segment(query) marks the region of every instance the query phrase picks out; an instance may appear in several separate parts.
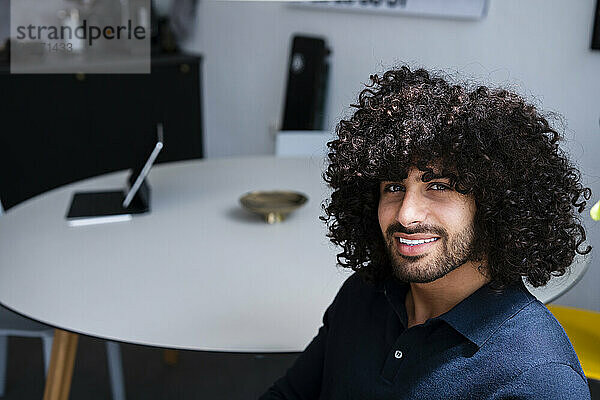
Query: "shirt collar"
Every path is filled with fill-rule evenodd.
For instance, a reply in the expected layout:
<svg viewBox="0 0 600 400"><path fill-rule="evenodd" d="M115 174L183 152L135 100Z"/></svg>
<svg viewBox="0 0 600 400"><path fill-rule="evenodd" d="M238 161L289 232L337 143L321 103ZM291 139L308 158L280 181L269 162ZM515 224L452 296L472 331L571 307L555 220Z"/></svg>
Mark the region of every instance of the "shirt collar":
<svg viewBox="0 0 600 400"><path fill-rule="evenodd" d="M493 290L487 283L447 312L431 320L443 320L470 341L480 348L502 325L535 299L522 284L507 287L500 292ZM406 327L407 315L405 305L405 298L409 287L407 283L402 283L395 279L390 279L384 283L384 291L393 308Z"/></svg>

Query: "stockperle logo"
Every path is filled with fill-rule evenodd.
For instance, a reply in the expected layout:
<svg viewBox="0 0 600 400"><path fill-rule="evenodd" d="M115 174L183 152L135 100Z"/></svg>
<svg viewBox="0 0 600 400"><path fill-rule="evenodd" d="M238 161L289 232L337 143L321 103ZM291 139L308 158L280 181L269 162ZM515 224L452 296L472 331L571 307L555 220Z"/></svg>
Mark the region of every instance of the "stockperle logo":
<svg viewBox="0 0 600 400"><path fill-rule="evenodd" d="M75 2L60 0L20 0L11 2L11 73L150 73L150 0L132 0L117 2L108 2L85 0Z"/></svg>

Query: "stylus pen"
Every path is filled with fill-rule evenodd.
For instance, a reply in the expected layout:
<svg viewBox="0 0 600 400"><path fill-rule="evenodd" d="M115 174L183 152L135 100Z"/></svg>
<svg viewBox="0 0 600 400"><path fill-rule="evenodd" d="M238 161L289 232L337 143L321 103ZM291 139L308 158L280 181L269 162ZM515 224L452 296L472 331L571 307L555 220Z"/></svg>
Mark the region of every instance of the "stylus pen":
<svg viewBox="0 0 600 400"><path fill-rule="evenodd" d="M122 204L123 208L127 208L130 204L137 191L148 173L163 146L163 126L159 123L157 126L158 136L158 140L150 156L146 162L142 170L138 176L135 181L124 200Z"/></svg>

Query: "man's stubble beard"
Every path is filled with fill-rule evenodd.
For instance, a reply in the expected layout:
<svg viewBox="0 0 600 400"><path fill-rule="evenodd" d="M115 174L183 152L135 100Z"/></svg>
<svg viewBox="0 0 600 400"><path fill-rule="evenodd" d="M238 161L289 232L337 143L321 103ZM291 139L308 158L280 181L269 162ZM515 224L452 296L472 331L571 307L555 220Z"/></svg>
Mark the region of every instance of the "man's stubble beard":
<svg viewBox="0 0 600 400"><path fill-rule="evenodd" d="M427 283L432 282L444 276L472 259L474 238L474 228L472 224L450 238L445 230L438 228L407 230L399 224L391 224L386 231L386 246L394 276L401 281L411 283ZM440 237L431 251L421 255L413 256L406 256L399 253L396 240L392 235L397 232L410 233L429 233Z"/></svg>

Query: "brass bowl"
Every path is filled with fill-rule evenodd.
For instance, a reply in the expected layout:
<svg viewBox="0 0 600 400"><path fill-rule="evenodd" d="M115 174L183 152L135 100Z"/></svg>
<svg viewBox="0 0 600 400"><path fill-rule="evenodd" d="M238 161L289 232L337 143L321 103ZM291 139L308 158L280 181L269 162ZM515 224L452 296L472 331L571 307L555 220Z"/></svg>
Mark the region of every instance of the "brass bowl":
<svg viewBox="0 0 600 400"><path fill-rule="evenodd" d="M272 224L282 222L288 214L300 207L307 202L308 197L302 193L290 191L256 191L247 193L240 198L240 202L245 209L260 215L264 218L267 223Z"/></svg>

